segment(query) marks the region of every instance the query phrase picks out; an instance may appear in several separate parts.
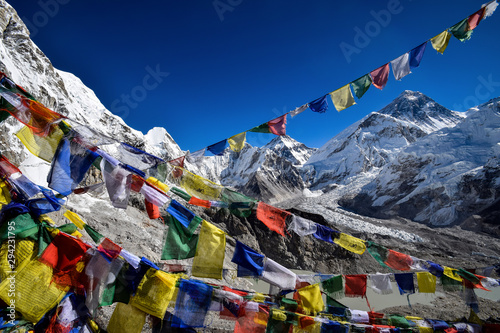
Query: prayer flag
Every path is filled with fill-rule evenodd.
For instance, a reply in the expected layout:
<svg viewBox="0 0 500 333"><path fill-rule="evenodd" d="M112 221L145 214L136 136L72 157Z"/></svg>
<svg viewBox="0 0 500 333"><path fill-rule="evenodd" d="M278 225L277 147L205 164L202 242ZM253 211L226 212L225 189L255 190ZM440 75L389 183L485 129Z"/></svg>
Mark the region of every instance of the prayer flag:
<svg viewBox="0 0 500 333"><path fill-rule="evenodd" d="M169 187L162 183L160 183L164 185L163 189L161 189L156 186L152 185L148 182L146 181L140 190L140 193L143 194L144 198L148 201L155 205L155 206L162 207L168 202L169 198L163 190L166 187L167 191Z"/></svg>
<svg viewBox="0 0 500 333"><path fill-rule="evenodd" d="M291 111L290 110L290 115L293 117L301 113L306 110L309 106L308 104L305 104L301 106Z"/></svg>
<svg viewBox="0 0 500 333"><path fill-rule="evenodd" d="M483 19L484 19L491 16L495 11L498 6L498 2L495 0L493 0L481 6L485 8L485 11Z"/></svg>
<svg viewBox="0 0 500 333"><path fill-rule="evenodd" d="M90 246L60 231L45 250L39 260L43 263L51 267L54 271L54 273L68 273L75 268L76 265L81 259Z"/></svg>
<svg viewBox="0 0 500 333"><path fill-rule="evenodd" d="M211 152L213 154L217 156L222 156L227 146L228 142L227 138L223 140L218 142L207 147L207 150Z"/></svg>
<svg viewBox="0 0 500 333"><path fill-rule="evenodd" d="M195 254L198 241L198 236L190 232L176 219L171 215L166 216L166 223L168 226L168 231L161 258L163 260L167 260L174 259L178 260L192 258Z"/></svg>
<svg viewBox="0 0 500 333"><path fill-rule="evenodd" d="M194 219L195 215L194 213L186 208L176 201L177 200L172 199L170 204L168 208L167 207L167 212L171 215L178 221L186 228L189 228L190 222Z"/></svg>
<svg viewBox="0 0 500 333"><path fill-rule="evenodd" d="M267 122L265 123L264 123L255 127L254 127L247 131L249 132L266 133L272 133L270 130L268 122Z"/></svg>
<svg viewBox="0 0 500 333"><path fill-rule="evenodd" d="M109 258L114 259L115 259L119 256L121 251L122 251L122 247L121 247L113 242L108 238L104 238L101 242L98 247L98 250L102 253L106 254Z"/></svg>
<svg viewBox="0 0 500 333"><path fill-rule="evenodd" d="M350 88L349 84L348 84L344 86L330 93L329 93L333 103L337 111L339 112L351 106L356 104Z"/></svg>
<svg viewBox="0 0 500 333"><path fill-rule="evenodd" d="M198 281L181 279L179 285L175 308L175 316L172 323L172 327L187 328L196 328L203 327L206 315L212 300L213 287Z"/></svg>
<svg viewBox="0 0 500 333"><path fill-rule="evenodd" d="M118 303L110 319L106 330L110 333L139 333L141 332L146 320L146 313L129 304Z"/></svg>
<svg viewBox="0 0 500 333"><path fill-rule="evenodd" d="M427 270L433 275L440 277L443 275L444 269L438 264L434 263L431 261L427 261L427 265L426 270Z"/></svg>
<svg viewBox="0 0 500 333"><path fill-rule="evenodd" d="M226 233L205 220L203 220L195 256L193 261L192 274L194 276L207 278L222 279L222 273L226 241Z"/></svg>
<svg viewBox="0 0 500 333"><path fill-rule="evenodd" d="M198 206L208 208L212 207L210 201L206 200L199 199L195 197L191 197L188 203L189 204Z"/></svg>
<svg viewBox="0 0 500 333"><path fill-rule="evenodd" d="M427 45L427 41L411 50L409 55L410 59L409 60L410 68L418 68L422 59Z"/></svg>
<svg viewBox="0 0 500 333"><path fill-rule="evenodd" d="M102 238L104 238L104 236L99 233L94 229L87 224L86 225L85 223L84 228L87 233L92 239L96 244L99 243Z"/></svg>
<svg viewBox="0 0 500 333"><path fill-rule="evenodd" d="M391 283L389 274L382 274L378 273L376 274L371 274L368 276L371 283L371 287L374 292L378 294L392 294L393 292L392 284Z"/></svg>
<svg viewBox="0 0 500 333"><path fill-rule="evenodd" d="M468 19L466 18L449 28L450 33L452 33L454 37L463 42L470 39L473 32L473 30L470 30L469 27L468 23Z"/></svg>
<svg viewBox="0 0 500 333"><path fill-rule="evenodd" d="M387 248L381 245L379 245L370 241L367 242L367 247L368 251L373 258L380 264L385 267L387 267L384 262L387 258L388 252Z"/></svg>
<svg viewBox="0 0 500 333"><path fill-rule="evenodd" d="M411 294L415 293L413 274L414 273L395 273L394 276L399 288L400 294L402 295L406 293Z"/></svg>
<svg viewBox="0 0 500 333"><path fill-rule="evenodd" d="M436 287L436 276L428 272L418 272L416 273L417 277L418 288L420 293L435 293Z"/></svg>
<svg viewBox="0 0 500 333"><path fill-rule="evenodd" d="M41 137L33 134L32 128L25 126L15 134L21 141L26 148L34 155L42 159L47 162L51 162L55 154L60 141L64 135L64 132L58 127L54 127L50 134L45 137Z"/></svg>
<svg viewBox="0 0 500 333"><path fill-rule="evenodd" d="M285 224L286 218L291 214L288 212L280 209L267 204L261 201L259 201L257 209L257 219L264 223L269 229L276 232L284 237L285 237Z"/></svg>
<svg viewBox="0 0 500 333"><path fill-rule="evenodd" d="M153 177L150 177L146 179L146 182L152 185L163 192L166 193L169 191L169 186L164 183Z"/></svg>
<svg viewBox="0 0 500 333"><path fill-rule="evenodd" d="M315 314L324 310L324 305L319 284L313 284L297 290L297 292L300 298L302 307L307 314Z"/></svg>
<svg viewBox="0 0 500 333"><path fill-rule="evenodd" d="M411 73L409 59L409 53L406 53L391 61L392 71L393 69L393 74L396 80L400 80L405 76Z"/></svg>
<svg viewBox="0 0 500 333"><path fill-rule="evenodd" d="M370 73L372 80L373 85L377 88L381 90L384 88L387 83L390 69L389 63L388 63L384 65L370 72Z"/></svg>
<svg viewBox="0 0 500 333"><path fill-rule="evenodd" d="M324 292L330 297L334 299L343 298L345 294L344 295L343 275L339 275L323 281L321 283Z"/></svg>
<svg viewBox="0 0 500 333"><path fill-rule="evenodd" d="M296 234L302 237L316 233L317 229L316 223L307 219L294 215L292 215L292 219L289 228L289 230L293 230Z"/></svg>
<svg viewBox="0 0 500 333"><path fill-rule="evenodd" d="M347 234L341 233L337 235L339 236L334 238L333 242L347 250L357 254L361 255L365 252L366 248L365 241Z"/></svg>
<svg viewBox="0 0 500 333"><path fill-rule="evenodd" d="M176 187L174 187L170 190L174 193L186 201L189 201L191 197L190 195L180 189Z"/></svg>
<svg viewBox="0 0 500 333"><path fill-rule="evenodd" d="M257 200L254 199L232 190L228 189L224 187L221 192L221 196L220 200L225 203L226 203L231 213L239 217L249 217L251 214Z"/></svg>
<svg viewBox="0 0 500 333"><path fill-rule="evenodd" d="M79 215L71 211L67 210L66 211L64 214L64 216L74 224L80 229L84 229L85 223L80 217Z"/></svg>
<svg viewBox="0 0 500 333"><path fill-rule="evenodd" d="M264 269L260 278L262 280L278 287L282 290L291 290L295 289L296 279L296 274L279 264L267 257L264 264Z"/></svg>
<svg viewBox="0 0 500 333"><path fill-rule="evenodd" d="M372 80L370 74L367 74L350 83L351 84L354 92L358 99L359 99L364 95L371 85L372 84Z"/></svg>
<svg viewBox="0 0 500 333"><path fill-rule="evenodd" d="M130 304L137 308L158 318L163 318L166 312L168 306L174 294L176 282L177 282L177 276L153 268L149 268L140 283L136 291L136 294L130 298Z"/></svg>
<svg viewBox="0 0 500 333"><path fill-rule="evenodd" d="M268 124L270 132L276 135L286 135L286 118L287 114L284 114L284 115L269 121Z"/></svg>
<svg viewBox="0 0 500 333"><path fill-rule="evenodd" d="M251 248L244 244L236 240L236 244L233 257L231 261L238 265L238 277L247 276L261 276L263 272L264 268L264 255L260 254ZM243 268L244 272L240 269Z"/></svg>
<svg viewBox="0 0 500 333"><path fill-rule="evenodd" d="M485 7L483 7L475 13L468 17L468 21L469 29L471 30L475 29L480 22L483 18L485 13Z"/></svg>
<svg viewBox="0 0 500 333"><path fill-rule="evenodd" d="M9 204L11 201L11 197L8 186L5 181L0 180L0 211L3 206Z"/></svg>
<svg viewBox="0 0 500 333"><path fill-rule="evenodd" d="M345 297L365 297L366 295L367 279L367 275L360 274L356 275L344 275L345 283Z"/></svg>
<svg viewBox="0 0 500 333"><path fill-rule="evenodd" d="M443 32L436 36L431 39L431 43L434 49L438 52L442 54L443 54L448 45L451 35L447 30L443 31Z"/></svg>
<svg viewBox="0 0 500 333"><path fill-rule="evenodd" d="M329 227L318 224L316 224L317 231L316 229L316 231L313 235L315 238L320 240L325 241L329 243L333 243L332 234L335 231L330 228Z"/></svg>
<svg viewBox="0 0 500 333"><path fill-rule="evenodd" d="M218 200L220 197L224 187L200 176L194 174L186 170L183 170L183 175L180 184L189 194L203 200Z"/></svg>
<svg viewBox="0 0 500 333"><path fill-rule="evenodd" d="M204 148L197 151L193 152L192 153L188 151L188 153L186 156L186 160L190 163L192 163L198 165L203 162L206 149L207 148Z"/></svg>
<svg viewBox="0 0 500 333"><path fill-rule="evenodd" d="M448 277L461 283L463 279L462 278L461 276L457 274L458 269L449 268L451 267L444 266L444 270L443 274Z"/></svg>
<svg viewBox="0 0 500 333"><path fill-rule="evenodd" d="M146 199L145 200L145 207L149 218L153 220L160 218L161 218L160 212L158 206L150 202Z"/></svg>
<svg viewBox="0 0 500 333"><path fill-rule="evenodd" d="M172 174L174 178L178 178L182 176L184 166L184 162L186 158L186 156L182 156L173 160L168 161L168 163L172 166L174 166L174 171L173 169ZM179 167L180 168L175 168L175 167Z"/></svg>
<svg viewBox="0 0 500 333"><path fill-rule="evenodd" d="M411 269L412 260L410 256L390 249L389 248L387 258L384 262L387 266L393 269L397 270L406 271Z"/></svg>
<svg viewBox="0 0 500 333"><path fill-rule="evenodd" d="M231 150L232 150L235 152L240 152L243 148L245 144L246 138L246 132L244 132L239 134L238 134L231 137L228 140L229 145Z"/></svg>
<svg viewBox="0 0 500 333"><path fill-rule="evenodd" d="M324 96L317 99L309 103L308 104L310 109L314 112L323 113L327 111L328 107L327 99L327 95L324 95Z"/></svg>
<svg viewBox="0 0 500 333"><path fill-rule="evenodd" d="M164 162L162 159L132 146L126 143L122 142L118 147L118 152L120 156L119 160L123 163L131 166L137 169L142 170L153 168Z"/></svg>
<svg viewBox="0 0 500 333"><path fill-rule="evenodd" d="M71 194L72 192L84 178L86 173L98 155L82 146L75 140L70 140L66 137L61 140L51 165L50 171L47 177L47 181L50 187L65 196Z"/></svg>
<svg viewBox="0 0 500 333"><path fill-rule="evenodd" d="M132 181L132 174L128 171L120 166L114 166L107 160L103 158L101 162L101 169L102 173L108 193L108 194L113 206L116 208L126 209L128 204Z"/></svg>

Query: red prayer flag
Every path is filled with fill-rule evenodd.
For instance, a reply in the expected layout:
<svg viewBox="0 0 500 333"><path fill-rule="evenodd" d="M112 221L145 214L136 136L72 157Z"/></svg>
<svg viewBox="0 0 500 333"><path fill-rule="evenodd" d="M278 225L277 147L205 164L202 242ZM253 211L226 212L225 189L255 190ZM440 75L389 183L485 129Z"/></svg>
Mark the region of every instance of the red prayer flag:
<svg viewBox="0 0 500 333"><path fill-rule="evenodd" d="M180 167L178 168L174 168L174 171L173 169L172 174L174 178L178 178L182 176L183 172L184 171L180 168L184 168L185 155L180 157L175 159L168 162L170 165Z"/></svg>
<svg viewBox="0 0 500 333"><path fill-rule="evenodd" d="M389 63L386 64L370 72L370 74L372 78L372 82L374 86L381 90L384 88L388 80L390 68L389 67Z"/></svg>
<svg viewBox="0 0 500 333"><path fill-rule="evenodd" d="M475 29L482 19L483 19L486 7L483 7L475 13L469 16L468 19L469 30L471 30Z"/></svg>
<svg viewBox="0 0 500 333"><path fill-rule="evenodd" d="M104 238L101 242L98 247L98 250L104 253L109 257L113 259L117 258L119 255L122 249L121 247L113 242L109 239L108 238Z"/></svg>
<svg viewBox="0 0 500 333"><path fill-rule="evenodd" d="M191 197L188 203L189 204L190 204L202 207L209 208L211 207L211 205L210 201L206 200L203 200L195 197Z"/></svg>
<svg viewBox="0 0 500 333"><path fill-rule="evenodd" d="M268 123L269 129L273 134L278 135L286 135L286 118L287 114L284 114L284 115L269 121Z"/></svg>
<svg viewBox="0 0 500 333"><path fill-rule="evenodd" d="M15 166L6 158L2 155L0 155L0 176L3 178L7 178L11 176L12 174L16 173L20 173L20 170Z"/></svg>
<svg viewBox="0 0 500 333"><path fill-rule="evenodd" d="M135 192L140 192L141 189L145 182L145 180L141 177L137 175L134 174L132 175L131 190Z"/></svg>
<svg viewBox="0 0 500 333"><path fill-rule="evenodd" d="M280 209L267 204L261 201L259 201L257 209L257 219L264 223L269 229L278 233L283 236L285 236L284 232L285 228L285 223L287 216L291 214L286 211Z"/></svg>
<svg viewBox="0 0 500 333"><path fill-rule="evenodd" d="M369 313L368 311L369 319L369 323L373 325L373 324L377 324L376 323L380 321L378 320L384 318L384 314L383 313L379 313L371 311Z"/></svg>
<svg viewBox="0 0 500 333"><path fill-rule="evenodd" d="M150 202L146 199L145 198L145 202L146 210L150 219L157 219L161 217L159 209L159 207Z"/></svg>
<svg viewBox="0 0 500 333"><path fill-rule="evenodd" d="M366 295L367 279L367 275L360 274L356 275L344 275L345 281L345 297L365 297Z"/></svg>
<svg viewBox="0 0 500 333"><path fill-rule="evenodd" d="M267 323L269 315L263 312L246 312L246 315L237 319L234 330L234 333L265 333L267 329Z"/></svg>
<svg viewBox="0 0 500 333"><path fill-rule="evenodd" d="M406 271L411 269L410 265L414 262L413 261L410 256L402 253L397 252L393 250L389 249L388 251L388 255L386 260L384 263L388 266L393 269L402 271Z"/></svg>
<svg viewBox="0 0 500 333"><path fill-rule="evenodd" d="M70 272L81 259L90 246L77 239L70 236L62 232L59 232L45 250L39 260L41 262L53 268L55 272Z"/></svg>
<svg viewBox="0 0 500 333"><path fill-rule="evenodd" d="M299 327L300 329L304 329L311 325L315 324L315 319L307 316L303 316L305 317L299 317Z"/></svg>

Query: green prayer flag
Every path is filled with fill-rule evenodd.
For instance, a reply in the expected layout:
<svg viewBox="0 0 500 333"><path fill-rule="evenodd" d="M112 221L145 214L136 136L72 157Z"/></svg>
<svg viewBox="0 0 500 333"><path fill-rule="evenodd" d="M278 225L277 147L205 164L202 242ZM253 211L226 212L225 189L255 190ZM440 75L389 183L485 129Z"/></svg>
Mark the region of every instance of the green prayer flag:
<svg viewBox="0 0 500 333"><path fill-rule="evenodd" d="M71 234L78 230L77 226L76 225L72 223L67 223L69 224L65 224L57 228L61 231L68 234Z"/></svg>
<svg viewBox="0 0 500 333"><path fill-rule="evenodd" d="M476 275L465 270L461 268L459 268L456 273L461 277L469 281L474 284L480 284L480 280Z"/></svg>
<svg viewBox="0 0 500 333"><path fill-rule="evenodd" d="M269 316L268 322L267 324L266 333L274 333L289 332L291 324L286 321L280 321L272 318L272 316Z"/></svg>
<svg viewBox="0 0 500 333"><path fill-rule="evenodd" d="M410 325L408 321L405 317L398 315L389 315L389 322L391 326L394 326L400 328L406 328L410 327Z"/></svg>
<svg viewBox="0 0 500 333"><path fill-rule="evenodd" d="M367 74L350 83L356 96L359 99L364 95L371 85L372 84L372 80L369 74Z"/></svg>
<svg viewBox="0 0 500 333"><path fill-rule="evenodd" d="M26 213L25 214L21 214L11 219L7 222L3 223L0 228L0 243L4 242L10 235L14 235L16 239L20 239L29 237L34 235L38 233L40 225L36 223L33 219L30 214Z"/></svg>
<svg viewBox="0 0 500 333"><path fill-rule="evenodd" d="M221 201L222 201L228 204L230 212L234 215L240 217L245 217L245 218L250 216L254 207L257 202L258 201L254 199L232 190L224 188L221 195Z"/></svg>
<svg viewBox="0 0 500 333"><path fill-rule="evenodd" d="M113 304L113 301L116 287L115 283L113 283L106 286L101 296L100 302L99 303L99 307L108 306Z"/></svg>
<svg viewBox="0 0 500 333"><path fill-rule="evenodd" d="M387 267L388 266L384 263L387 259L387 257L388 249L384 247L375 243L368 241L367 244L367 249L371 256L381 265L385 267Z"/></svg>
<svg viewBox="0 0 500 333"><path fill-rule="evenodd" d="M334 299L338 298L342 298L344 295L344 289L342 275L338 275L338 276L333 277L322 282L321 283L323 291L330 297Z"/></svg>
<svg viewBox="0 0 500 333"><path fill-rule="evenodd" d="M104 236L99 233L94 229L87 224L86 225L85 223L84 228L87 233L92 239L97 245L103 237L104 239Z"/></svg>
<svg viewBox="0 0 500 333"><path fill-rule="evenodd" d="M326 299L327 301L327 305L333 307L347 308L346 306L340 303L334 299L330 297L327 295Z"/></svg>
<svg viewBox="0 0 500 333"><path fill-rule="evenodd" d="M462 42L463 42L470 39L473 32L473 30L469 30L468 22L468 18L465 18L465 19L456 24L449 29L449 30L453 35L455 37Z"/></svg>
<svg viewBox="0 0 500 333"><path fill-rule="evenodd" d="M37 239L39 246L38 256L41 256L42 254L48 246L52 241L52 238L50 233L45 226L40 226L37 237Z"/></svg>
<svg viewBox="0 0 500 333"><path fill-rule="evenodd" d="M175 194L182 198L184 200L188 202L191 198L191 195L190 195L178 188L174 187L173 186L170 190Z"/></svg>
<svg viewBox="0 0 500 333"><path fill-rule="evenodd" d="M443 274L440 279L441 279L441 283L444 291L453 292L459 291L462 290L462 282L449 277Z"/></svg>
<svg viewBox="0 0 500 333"><path fill-rule="evenodd" d="M249 130L248 132L268 133L273 133L270 130L268 123L266 122Z"/></svg>
<svg viewBox="0 0 500 333"><path fill-rule="evenodd" d="M182 259L193 258L195 255L198 242L198 235L193 234L190 230L186 229L179 221L169 214L166 218L166 223L169 227L161 258L163 260L176 259L178 260ZM189 226L196 224L196 228L201 223L202 219L197 216L191 222ZM200 221L194 221L197 217Z"/></svg>
<svg viewBox="0 0 500 333"><path fill-rule="evenodd" d="M298 307L298 304L296 300L286 298L282 298L281 301L281 306L287 311L294 312L296 311Z"/></svg>

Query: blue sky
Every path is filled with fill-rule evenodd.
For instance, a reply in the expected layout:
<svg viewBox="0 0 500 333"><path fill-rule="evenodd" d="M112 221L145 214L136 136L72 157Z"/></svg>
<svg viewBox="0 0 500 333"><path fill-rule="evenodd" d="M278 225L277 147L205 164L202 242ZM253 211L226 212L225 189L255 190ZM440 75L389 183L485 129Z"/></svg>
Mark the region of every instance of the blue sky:
<svg viewBox="0 0 500 333"><path fill-rule="evenodd" d="M31 30L33 40L49 58L56 68L73 73L92 89L107 108L122 117L131 126L145 133L152 127L159 126L166 128L183 150L195 151L277 117L340 87L403 54L478 10L486 0L444 0L334 1L328 0L306 1L259 0L173 1L151 1L143 3L125 0L43 0L37 1L9 0ZM461 43L453 37L443 56L439 54L428 44L421 66L399 82L390 74L387 86L381 91L372 86L358 104L339 113L329 99L330 107L326 114L318 114L308 110L294 118L288 117L287 134L311 147L319 147L346 127L371 112L379 110L405 90L421 91L446 107L460 111L500 95L499 46L500 14L496 13L476 27L471 40ZM262 145L273 138L272 134L249 134L250 144ZM344 50L350 46L357 51L349 54Z"/></svg>

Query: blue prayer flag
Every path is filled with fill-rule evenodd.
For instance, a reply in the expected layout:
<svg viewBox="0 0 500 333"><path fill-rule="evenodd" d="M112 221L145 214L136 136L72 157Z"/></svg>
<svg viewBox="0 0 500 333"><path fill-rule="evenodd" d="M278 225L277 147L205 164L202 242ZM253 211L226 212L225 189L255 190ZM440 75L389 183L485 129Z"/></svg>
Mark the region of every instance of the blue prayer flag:
<svg viewBox="0 0 500 333"><path fill-rule="evenodd" d="M333 243L332 234L335 231L328 227L318 224L317 223L317 228L316 233L313 234L314 237L320 240L321 240L325 241L329 243Z"/></svg>
<svg viewBox="0 0 500 333"><path fill-rule="evenodd" d="M228 143L227 139L225 139L217 143L211 145L207 147L207 150L211 152L213 154L219 156L221 156L226 148Z"/></svg>
<svg viewBox="0 0 500 333"><path fill-rule="evenodd" d="M172 199L170 204L168 208L167 207L167 212L170 214L182 224L185 228L189 229L189 225L192 220L194 219L195 215L194 213L183 206L175 200Z"/></svg>
<svg viewBox="0 0 500 333"><path fill-rule="evenodd" d="M409 60L410 68L418 68L422 59L426 48L427 42L426 40L426 42L416 47L410 51L409 55L410 59Z"/></svg>
<svg viewBox="0 0 500 333"><path fill-rule="evenodd" d="M394 276L399 288L400 294L402 295L406 293L411 294L415 293L414 280L414 274L412 273L395 273Z"/></svg>
<svg viewBox="0 0 500 333"><path fill-rule="evenodd" d="M327 96L326 94L325 96L324 96L313 101L309 103L309 107L312 111L320 113L324 113L328 109Z"/></svg>
<svg viewBox="0 0 500 333"><path fill-rule="evenodd" d="M238 276L261 276L264 268L264 256L246 245L238 241L236 241L235 251L231 262L238 264Z"/></svg>

